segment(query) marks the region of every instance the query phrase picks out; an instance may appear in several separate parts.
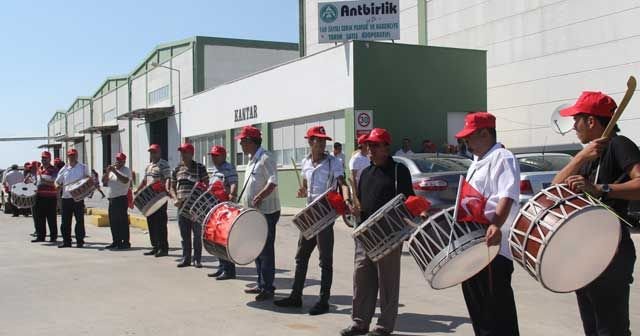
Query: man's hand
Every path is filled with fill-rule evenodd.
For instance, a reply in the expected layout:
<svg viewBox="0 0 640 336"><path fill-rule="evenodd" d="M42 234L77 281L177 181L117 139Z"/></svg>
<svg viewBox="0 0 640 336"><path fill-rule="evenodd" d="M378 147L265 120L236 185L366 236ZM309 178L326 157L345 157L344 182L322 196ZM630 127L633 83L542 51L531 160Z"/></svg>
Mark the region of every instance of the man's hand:
<svg viewBox="0 0 640 336"><path fill-rule="evenodd" d="M602 153L608 145L610 138L599 138L592 141L583 148L576 156L588 162L593 161L600 157Z"/></svg>
<svg viewBox="0 0 640 336"><path fill-rule="evenodd" d="M574 175L568 177L565 181L571 191L578 193L583 193L581 192L587 193L593 196L598 197L600 193L596 186L587 179L580 175Z"/></svg>
<svg viewBox="0 0 640 336"><path fill-rule="evenodd" d="M300 187L297 192L297 198L303 198L307 197L307 189L304 187Z"/></svg>
<svg viewBox="0 0 640 336"><path fill-rule="evenodd" d="M181 207L183 203L183 201L181 200L177 200L177 198L174 202L174 204L177 208L181 208Z"/></svg>
<svg viewBox="0 0 640 336"><path fill-rule="evenodd" d="M502 235L500 228L496 225L495 224L491 224L487 229L485 239L488 246L492 246L499 245L501 241Z"/></svg>
<svg viewBox="0 0 640 336"><path fill-rule="evenodd" d="M255 196L252 201L253 205L254 208L258 208L261 203L263 200L263 199L259 194Z"/></svg>

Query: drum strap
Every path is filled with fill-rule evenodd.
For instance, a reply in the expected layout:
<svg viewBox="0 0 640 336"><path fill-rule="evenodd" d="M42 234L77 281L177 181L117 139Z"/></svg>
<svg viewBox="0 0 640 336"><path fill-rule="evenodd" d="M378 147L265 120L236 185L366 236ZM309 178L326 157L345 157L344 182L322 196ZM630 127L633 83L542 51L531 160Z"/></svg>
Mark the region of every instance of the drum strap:
<svg viewBox="0 0 640 336"><path fill-rule="evenodd" d="M247 175L245 178L245 180L243 186L243 187L237 198L238 202L241 200L245 190L248 184L248 182L252 175L254 174L255 168L259 159L261 158L262 154L261 152L261 155L257 157L255 157L253 165L248 177Z"/></svg>

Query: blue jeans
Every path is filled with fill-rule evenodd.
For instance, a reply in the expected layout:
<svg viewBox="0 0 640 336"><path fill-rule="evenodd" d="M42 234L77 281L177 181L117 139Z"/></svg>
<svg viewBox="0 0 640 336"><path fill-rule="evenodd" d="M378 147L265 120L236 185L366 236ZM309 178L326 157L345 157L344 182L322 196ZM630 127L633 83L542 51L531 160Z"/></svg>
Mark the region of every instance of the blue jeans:
<svg viewBox="0 0 640 336"><path fill-rule="evenodd" d="M273 285L275 274L275 252L274 247L276 231L276 225L280 216L280 211L270 214L265 214L268 227L268 234L265 246L261 253L255 261L258 278L257 282L260 289L266 292L274 292L275 288Z"/></svg>
<svg viewBox="0 0 640 336"><path fill-rule="evenodd" d="M180 234L182 239L182 254L183 258L187 261L192 261L192 246L193 248L193 261L201 261L202 249L202 227L201 223L193 221L183 216L179 216L178 222L180 230ZM193 232L193 246L192 243L192 230Z"/></svg>

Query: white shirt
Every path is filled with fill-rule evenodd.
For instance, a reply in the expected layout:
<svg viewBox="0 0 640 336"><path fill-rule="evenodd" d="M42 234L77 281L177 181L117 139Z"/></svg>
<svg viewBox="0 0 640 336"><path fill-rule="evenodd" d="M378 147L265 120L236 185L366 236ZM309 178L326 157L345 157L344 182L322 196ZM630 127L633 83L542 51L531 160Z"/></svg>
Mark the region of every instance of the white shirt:
<svg viewBox="0 0 640 336"><path fill-rule="evenodd" d="M277 166L270 154L260 147L252 157L247 166L245 171L244 178L246 186L245 192L242 198L242 204L248 207L253 207L252 202L254 198L267 184L271 183L277 186ZM257 209L264 214L271 214L280 211L280 202L277 187L266 197L262 200Z"/></svg>
<svg viewBox="0 0 640 336"><path fill-rule="evenodd" d="M332 151L330 155L340 160L342 166L344 171L345 156L346 155L342 152L337 155L335 155Z"/></svg>
<svg viewBox="0 0 640 336"><path fill-rule="evenodd" d="M406 156L414 154L415 153L411 150L409 150L406 152L401 149L400 149L394 154L397 156Z"/></svg>
<svg viewBox="0 0 640 336"><path fill-rule="evenodd" d="M501 227L502 238L500 248L500 254L512 260L512 258L508 243L511 225L515 219L519 211L520 173L518 162L514 155L509 151L505 149L498 143L491 148L481 159L474 155L474 160L467 173L467 180L474 188L487 197L487 201L484 214L488 220L493 221L495 217L495 213L498 202L501 198L509 198L513 200L509 214L507 218Z"/></svg>
<svg viewBox="0 0 640 336"><path fill-rule="evenodd" d="M21 183L24 181L24 177L23 173L18 170L12 170L4 173L3 182L7 184L9 188L11 191L11 187L17 183Z"/></svg>
<svg viewBox="0 0 640 336"><path fill-rule="evenodd" d="M108 198L112 198L119 197L127 195L129 187L129 183L123 183L118 180L117 175L113 172L109 172L108 179L109 194ZM131 178L131 173L129 167L124 166L117 170L125 177Z"/></svg>
<svg viewBox="0 0 640 336"><path fill-rule="evenodd" d="M343 162L331 155L325 155L324 159L314 167L311 155L310 155L302 161L301 169L303 177L307 182L307 203L311 203L313 201L323 193L335 185L337 178L344 175Z"/></svg>
<svg viewBox="0 0 640 336"><path fill-rule="evenodd" d="M367 156L362 154L363 153L359 151L350 159L349 164L349 169L352 171L356 171L356 187L360 178L362 171L371 164L371 162Z"/></svg>
<svg viewBox="0 0 640 336"><path fill-rule="evenodd" d="M55 182L56 183L63 186L63 190L62 199L68 199L72 197L66 186L77 181L86 177L91 177L90 172L88 166L78 162L75 166L72 167L67 163L59 172Z"/></svg>

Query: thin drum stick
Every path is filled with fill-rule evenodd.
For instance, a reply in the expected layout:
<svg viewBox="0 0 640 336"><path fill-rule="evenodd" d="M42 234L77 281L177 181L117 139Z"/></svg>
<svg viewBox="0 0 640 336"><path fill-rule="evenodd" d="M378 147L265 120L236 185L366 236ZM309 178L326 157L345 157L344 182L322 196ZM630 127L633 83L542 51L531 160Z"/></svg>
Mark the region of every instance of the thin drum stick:
<svg viewBox="0 0 640 336"><path fill-rule="evenodd" d="M299 188L302 188L302 183L299 171L298 171L296 163L294 159L292 158L290 158L295 172L296 174L297 179L299 186Z"/></svg>

